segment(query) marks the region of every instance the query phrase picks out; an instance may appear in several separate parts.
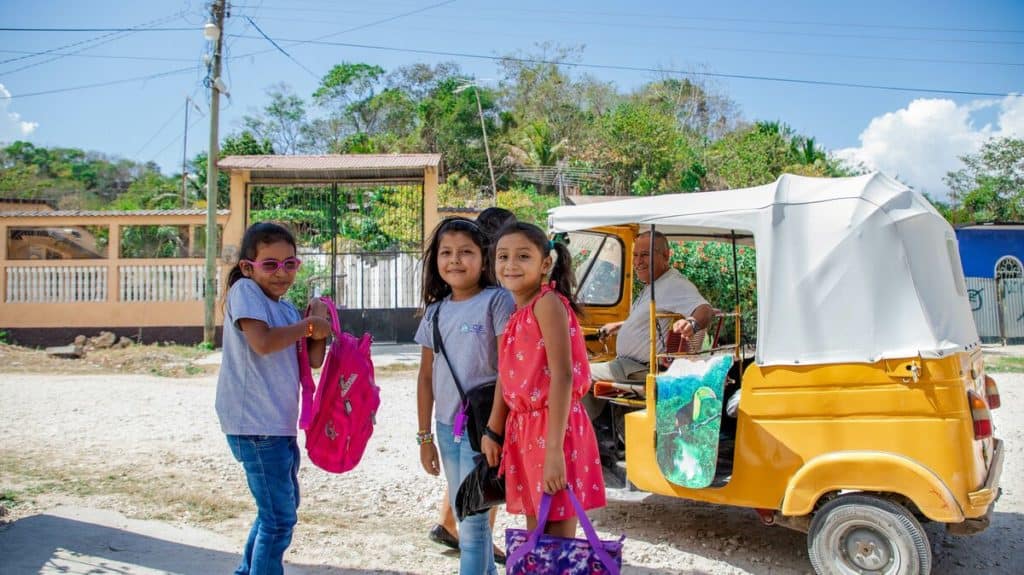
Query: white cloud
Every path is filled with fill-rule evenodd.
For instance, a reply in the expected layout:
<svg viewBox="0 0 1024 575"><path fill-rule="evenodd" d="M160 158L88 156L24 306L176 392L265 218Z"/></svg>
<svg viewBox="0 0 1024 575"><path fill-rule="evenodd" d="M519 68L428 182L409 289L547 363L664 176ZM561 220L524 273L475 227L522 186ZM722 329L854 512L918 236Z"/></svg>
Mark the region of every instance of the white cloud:
<svg viewBox="0 0 1024 575"><path fill-rule="evenodd" d="M912 101L907 107L872 119L867 127L859 136L860 147L837 150L834 154L845 161L881 171L898 178L922 192L926 192L936 199L946 199L948 191L942 180L946 173L963 167L958 157L976 152L985 141L992 137L1024 137L1024 96L1017 95L998 100L977 100L961 105L949 99L920 99ZM973 119L977 114L995 109L996 121L976 127Z"/></svg>
<svg viewBox="0 0 1024 575"><path fill-rule="evenodd" d="M19 113L8 111L8 108L11 102L10 93L3 84L0 84L0 142L8 142L29 136L40 125L36 122L23 121Z"/></svg>

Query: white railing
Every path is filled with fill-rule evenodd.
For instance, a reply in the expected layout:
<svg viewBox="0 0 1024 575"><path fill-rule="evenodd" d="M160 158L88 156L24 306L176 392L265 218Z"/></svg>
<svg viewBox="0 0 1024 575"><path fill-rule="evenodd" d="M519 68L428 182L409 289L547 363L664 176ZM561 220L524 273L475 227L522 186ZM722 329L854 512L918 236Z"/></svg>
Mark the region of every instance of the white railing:
<svg viewBox="0 0 1024 575"><path fill-rule="evenodd" d="M384 309L408 307L419 307L422 263L419 254L398 252L394 253L360 254L342 254L338 256L338 267L339 279L338 292L340 297L336 298L338 304L351 309Z"/></svg>
<svg viewBox="0 0 1024 575"><path fill-rule="evenodd" d="M205 291L205 264L188 265L137 265L119 266L119 300L125 302L186 301L196 301L203 300ZM221 270L218 266L218 282L217 290L219 295L221 289L220 282Z"/></svg>
<svg viewBox="0 0 1024 575"><path fill-rule="evenodd" d="M6 267L6 303L93 302L102 302L107 300L107 266L82 266Z"/></svg>

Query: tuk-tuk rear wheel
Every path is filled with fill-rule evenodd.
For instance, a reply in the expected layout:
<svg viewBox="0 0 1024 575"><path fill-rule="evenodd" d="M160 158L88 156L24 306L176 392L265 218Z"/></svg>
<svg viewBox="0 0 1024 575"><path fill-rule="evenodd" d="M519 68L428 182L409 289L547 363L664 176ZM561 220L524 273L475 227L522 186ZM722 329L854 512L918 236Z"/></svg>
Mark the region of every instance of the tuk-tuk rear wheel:
<svg viewBox="0 0 1024 575"><path fill-rule="evenodd" d="M814 515L808 535L808 557L818 575L863 575L867 574L892 575L926 575L930 573L932 557L926 534L918 521L905 507L883 498L861 494L851 494L838 497L825 505Z"/></svg>

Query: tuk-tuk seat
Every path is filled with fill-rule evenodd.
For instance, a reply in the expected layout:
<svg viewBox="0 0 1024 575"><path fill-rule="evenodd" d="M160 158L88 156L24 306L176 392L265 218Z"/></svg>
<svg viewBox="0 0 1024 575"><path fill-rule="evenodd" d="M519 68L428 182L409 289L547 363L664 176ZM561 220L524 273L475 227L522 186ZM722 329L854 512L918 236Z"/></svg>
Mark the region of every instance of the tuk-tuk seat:
<svg viewBox="0 0 1024 575"><path fill-rule="evenodd" d="M717 351L731 346L717 346L723 323L726 317L734 317L736 313L724 313L715 309L709 324L684 341L680 334L668 329L665 338L665 352L658 355L658 370L663 371L675 358L704 354L703 345L710 328L714 326L711 348L706 352ZM646 382L594 381L591 391L595 397L605 399L614 404L634 408L642 408L646 406ZM655 316L660 319L668 319L672 322L685 317L681 314L669 313L660 313Z"/></svg>
<svg viewBox="0 0 1024 575"><path fill-rule="evenodd" d="M706 326L693 335L687 340L683 340L680 334L670 330L666 336L665 352L658 355L660 368L665 370L675 358L686 356L703 355L710 355L723 350L736 348L734 344L720 346L719 341L725 319L739 317L737 312L724 312L714 308L711 318ZM657 314L657 317L667 317L674 322L684 316L677 314ZM712 335L710 345L706 350L702 347L708 332Z"/></svg>

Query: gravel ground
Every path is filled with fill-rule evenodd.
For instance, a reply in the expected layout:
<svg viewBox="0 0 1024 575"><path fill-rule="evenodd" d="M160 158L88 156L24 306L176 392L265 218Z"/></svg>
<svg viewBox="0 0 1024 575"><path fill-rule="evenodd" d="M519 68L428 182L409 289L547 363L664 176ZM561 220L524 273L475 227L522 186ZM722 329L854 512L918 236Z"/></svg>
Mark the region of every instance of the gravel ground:
<svg viewBox="0 0 1024 575"><path fill-rule="evenodd" d="M0 528L0 542L13 521L32 517L63 504L120 512L127 517L162 521L169 525L198 527L242 546L251 517L251 505L240 468L230 456L213 413L215 378L174 379L139 375L121 375L0 373L0 514L8 526ZM323 573L457 573L457 559L426 539L426 532L436 519L436 507L443 489L442 481L421 472L415 442L414 372L390 369L379 376L384 400L378 428L363 463L353 472L335 477L306 464L300 473L304 496L289 562L309 566L332 566ZM762 527L752 511L649 495L612 492L608 507L592 514L601 535L610 538L626 533L625 574L680 573L751 573L810 574L803 534L779 527ZM1024 440L1024 374L998 375L1004 406L995 413L998 432L1008 446L1002 482L1004 491L988 531L968 539L947 535L940 525L927 526L935 559L933 573L1024 573L1024 486L1021 451ZM497 531L520 524L520 519L501 513Z"/></svg>

